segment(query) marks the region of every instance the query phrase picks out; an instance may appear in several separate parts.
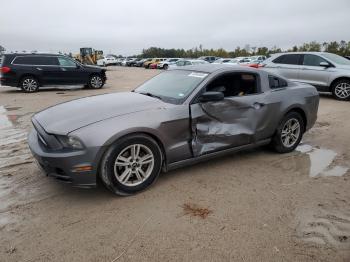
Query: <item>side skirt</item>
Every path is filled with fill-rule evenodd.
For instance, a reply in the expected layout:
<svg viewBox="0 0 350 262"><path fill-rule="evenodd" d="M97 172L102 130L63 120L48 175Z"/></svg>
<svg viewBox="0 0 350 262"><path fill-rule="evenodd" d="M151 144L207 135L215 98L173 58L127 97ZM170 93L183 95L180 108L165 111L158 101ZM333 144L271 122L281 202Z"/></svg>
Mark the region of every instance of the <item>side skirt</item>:
<svg viewBox="0 0 350 262"><path fill-rule="evenodd" d="M167 166L164 171L166 172L172 170L183 167L195 164L215 158L233 153L240 151L254 148L269 144L271 141L270 137L269 139L262 140L252 144L249 144L237 147L226 149L220 151L214 152L196 157L184 160L179 161L168 165Z"/></svg>

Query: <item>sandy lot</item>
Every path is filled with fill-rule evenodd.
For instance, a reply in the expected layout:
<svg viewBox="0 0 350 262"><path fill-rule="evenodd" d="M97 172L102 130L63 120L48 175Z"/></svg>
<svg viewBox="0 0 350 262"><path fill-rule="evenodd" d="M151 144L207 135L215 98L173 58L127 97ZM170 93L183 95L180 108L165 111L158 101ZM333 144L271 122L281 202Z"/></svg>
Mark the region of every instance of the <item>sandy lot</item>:
<svg viewBox="0 0 350 262"><path fill-rule="evenodd" d="M12 88L0 88L0 261L350 261L350 139L349 102L339 102L326 95L321 96L318 120L314 128L304 136L303 143L294 153L280 155L263 148L235 154L219 159L163 174L154 186L142 193L131 197L116 197L102 187L94 189L78 189L44 176L33 161L26 144L26 133L31 128L30 119L32 114L51 105L90 95L130 90L160 71L131 68L109 67L108 82L103 90L83 90L79 88L63 89L48 89L35 94L25 94Z"/></svg>

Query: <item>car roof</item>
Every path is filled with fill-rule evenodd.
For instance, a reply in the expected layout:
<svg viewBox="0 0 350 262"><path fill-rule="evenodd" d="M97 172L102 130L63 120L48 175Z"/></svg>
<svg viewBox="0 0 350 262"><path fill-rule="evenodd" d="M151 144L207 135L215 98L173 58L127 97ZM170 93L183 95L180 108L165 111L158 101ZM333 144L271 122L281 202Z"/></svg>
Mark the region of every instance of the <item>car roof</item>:
<svg viewBox="0 0 350 262"><path fill-rule="evenodd" d="M45 53L6 53L2 55L9 56L69 56L64 54L59 54Z"/></svg>
<svg viewBox="0 0 350 262"><path fill-rule="evenodd" d="M183 67L175 68L173 69L176 70L195 71L207 73L213 73L217 71L226 71L230 72L235 71L242 71L254 73L261 70L258 70L254 68L236 65L218 64L199 64L197 65L191 65Z"/></svg>
<svg viewBox="0 0 350 262"><path fill-rule="evenodd" d="M292 54L318 54L320 55L330 53L328 52L324 52L308 51L302 51L298 52L284 52L272 54L270 55L277 55Z"/></svg>

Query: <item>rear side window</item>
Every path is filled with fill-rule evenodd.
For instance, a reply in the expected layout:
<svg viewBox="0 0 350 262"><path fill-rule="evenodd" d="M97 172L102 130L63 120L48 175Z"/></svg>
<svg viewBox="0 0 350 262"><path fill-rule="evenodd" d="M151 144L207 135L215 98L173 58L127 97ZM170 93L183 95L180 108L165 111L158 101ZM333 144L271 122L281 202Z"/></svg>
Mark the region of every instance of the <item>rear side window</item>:
<svg viewBox="0 0 350 262"><path fill-rule="evenodd" d="M19 56L14 59L12 63L16 65L38 65L43 66L48 65L46 66L58 65L58 62L56 57L44 56Z"/></svg>
<svg viewBox="0 0 350 262"><path fill-rule="evenodd" d="M320 66L320 63L323 62L329 63L327 61L319 56L316 55L306 54L305 53L303 61L303 65L310 66Z"/></svg>
<svg viewBox="0 0 350 262"><path fill-rule="evenodd" d="M299 54L288 54L286 55L282 55L273 60L273 63L281 64L285 64L298 65L301 57Z"/></svg>
<svg viewBox="0 0 350 262"><path fill-rule="evenodd" d="M271 89L275 89L284 87L288 86L288 84L286 80L280 78L275 76L270 75L268 76L269 80L269 85Z"/></svg>
<svg viewBox="0 0 350 262"><path fill-rule="evenodd" d="M70 59L68 58L63 57L59 57L58 59L59 63L60 66L67 67L76 67L76 63Z"/></svg>

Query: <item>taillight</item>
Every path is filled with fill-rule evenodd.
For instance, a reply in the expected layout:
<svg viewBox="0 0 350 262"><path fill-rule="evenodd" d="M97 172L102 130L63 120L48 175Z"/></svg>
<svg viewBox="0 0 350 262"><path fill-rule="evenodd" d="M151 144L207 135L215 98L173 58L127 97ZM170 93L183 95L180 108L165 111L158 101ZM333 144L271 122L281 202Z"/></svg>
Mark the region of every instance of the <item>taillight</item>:
<svg viewBox="0 0 350 262"><path fill-rule="evenodd" d="M0 67L0 72L3 73L7 73L11 71L12 70L8 67Z"/></svg>

